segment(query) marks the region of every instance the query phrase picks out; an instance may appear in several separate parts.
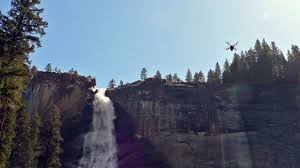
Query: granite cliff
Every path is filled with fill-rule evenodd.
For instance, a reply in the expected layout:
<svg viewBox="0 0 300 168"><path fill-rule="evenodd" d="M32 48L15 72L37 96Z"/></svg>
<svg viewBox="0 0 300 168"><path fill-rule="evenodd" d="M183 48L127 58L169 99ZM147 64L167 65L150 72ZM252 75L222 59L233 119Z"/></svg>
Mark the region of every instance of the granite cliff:
<svg viewBox="0 0 300 168"><path fill-rule="evenodd" d="M62 167L72 168L76 168L79 160L82 156L84 136L90 129L91 125L93 110L92 101L93 103L94 92L89 89L95 85L95 80L77 75L65 73L57 74L58 73L40 72L35 75L27 89L26 94L26 99L30 113L38 112L40 114L42 122L42 128L44 127L43 123L49 115L50 110L54 108L59 111L61 115L62 125L61 131L63 139L64 140L62 145L63 153L61 157L62 159Z"/></svg>
<svg viewBox="0 0 300 168"><path fill-rule="evenodd" d="M284 168L295 168L300 167L300 128L300 114L299 109L300 87L295 84L257 85L226 85L213 86L202 84L189 84L185 83L175 84L169 84L164 80L148 79L144 81L139 81L120 87L107 90L106 95L110 97L113 102L117 118L115 122L118 147L118 160L119 168L253 168ZM61 111L62 121L62 135L64 139L62 146L64 151L62 157L63 167L71 168L76 167L82 155L83 141L83 136L90 130L93 110L92 104L94 93L90 88L95 85L95 81L78 75L47 73L38 73L33 79L27 90L26 98L30 112L39 112L45 118L50 109L54 107Z"/></svg>
<svg viewBox="0 0 300 168"><path fill-rule="evenodd" d="M119 153L119 168L156 168L161 167L184 168L267 168L300 167L300 147L299 143L300 137L299 131L300 121L299 103L300 90L299 86L291 84L263 85L242 85L220 86L211 86L204 84L168 84L163 80L149 79L143 82L139 81L132 84L107 91L107 95L111 98L114 103L117 116L116 124Z"/></svg>

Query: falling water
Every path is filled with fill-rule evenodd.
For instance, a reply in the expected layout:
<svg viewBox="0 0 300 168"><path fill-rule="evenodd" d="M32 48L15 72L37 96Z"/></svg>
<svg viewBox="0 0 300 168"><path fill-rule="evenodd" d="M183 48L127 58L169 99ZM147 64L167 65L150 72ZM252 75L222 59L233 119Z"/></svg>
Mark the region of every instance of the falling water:
<svg viewBox="0 0 300 168"><path fill-rule="evenodd" d="M113 121L115 118L114 109L112 103L109 98L105 96L105 89L98 89L98 93L96 93L95 98L93 103L94 109L92 125L93 123L93 129L85 135L83 154L83 156L80 161L78 168L117 168L117 159L116 155L117 151L115 138L114 131L114 126Z"/></svg>

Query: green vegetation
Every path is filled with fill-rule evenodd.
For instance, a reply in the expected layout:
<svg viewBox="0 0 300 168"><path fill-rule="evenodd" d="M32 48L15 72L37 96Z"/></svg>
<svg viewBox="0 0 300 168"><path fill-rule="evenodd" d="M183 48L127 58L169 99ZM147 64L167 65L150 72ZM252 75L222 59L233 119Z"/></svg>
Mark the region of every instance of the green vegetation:
<svg viewBox="0 0 300 168"><path fill-rule="evenodd" d="M193 80L192 74L189 68L186 75L186 82L191 83Z"/></svg>
<svg viewBox="0 0 300 168"><path fill-rule="evenodd" d="M115 88L116 84L115 80L113 79L112 79L109 81L108 88Z"/></svg>
<svg viewBox="0 0 300 168"><path fill-rule="evenodd" d="M161 74L159 70L158 69L154 77L154 78L158 79L162 79L162 78Z"/></svg>
<svg viewBox="0 0 300 168"><path fill-rule="evenodd" d="M31 127L28 110L24 107L18 111L17 114L17 118L16 137L14 141L14 145L12 153L10 157L10 167L33 167L34 153L33 149L34 145L31 140Z"/></svg>
<svg viewBox="0 0 300 168"><path fill-rule="evenodd" d="M50 114L50 124L49 122L50 128L50 138L48 146L49 148L49 155L47 161L47 167L50 168L59 168L61 167L60 156L61 152L62 154L62 150L60 145L63 140L61 136L60 130L61 126L60 112L56 106L54 106Z"/></svg>
<svg viewBox="0 0 300 168"><path fill-rule="evenodd" d="M47 64L45 68L46 72L52 72L52 70L53 72L52 67L50 63L48 64Z"/></svg>
<svg viewBox="0 0 300 168"><path fill-rule="evenodd" d="M143 80L147 79L147 69L145 68L143 68L140 75L141 80L145 81Z"/></svg>
<svg viewBox="0 0 300 168"><path fill-rule="evenodd" d="M222 70L220 67L219 63L217 62L214 69L210 69L207 74L207 82L202 71L195 72L193 76L189 68L185 77L185 83L205 83L213 85L226 84L242 83L249 84L260 84L283 83L298 83L300 79L300 50L298 46L294 45L288 50L287 57L287 61L281 50L276 46L275 42L271 42L269 45L263 38L262 42L257 40L254 47L240 53L234 53L234 55L231 63L226 59ZM174 83L184 83L178 76L176 72L174 75L170 74L166 75L165 77L167 84ZM147 76L146 74L147 70L144 67L141 74L141 79L145 80ZM159 78L161 75L160 71L158 70L153 78Z"/></svg>
<svg viewBox="0 0 300 168"><path fill-rule="evenodd" d="M12 0L10 9L7 15L0 13L0 96L0 142L0 168L8 167L9 163L8 163L13 147L13 141L16 134L16 122L19 122L21 115L17 115L18 112L22 111L23 97L23 92L26 86L26 83L30 77L30 71L29 64L30 66L29 55L34 52L34 49L41 46L40 38L45 34L44 29L48 25L40 16L44 9L37 8L41 1L38 0L34 1L16 0ZM22 122L26 124L26 121Z"/></svg>

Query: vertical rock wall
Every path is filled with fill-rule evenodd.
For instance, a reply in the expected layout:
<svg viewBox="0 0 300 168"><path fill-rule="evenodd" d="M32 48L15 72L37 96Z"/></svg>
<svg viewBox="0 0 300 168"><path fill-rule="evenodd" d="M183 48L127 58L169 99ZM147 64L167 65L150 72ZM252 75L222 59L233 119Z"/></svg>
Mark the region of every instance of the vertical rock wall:
<svg viewBox="0 0 300 168"><path fill-rule="evenodd" d="M40 114L42 122L42 128L44 127L45 122L49 116L49 114L53 108L57 109L61 115L62 125L61 132L64 140L62 146L63 150L62 157L62 161L63 167L73 168L77 167L78 161L81 157L83 149L83 137L85 133L89 131L91 124L93 110L92 103L94 93L89 89L95 85L93 80L80 76L66 73L62 74L42 72L39 72L32 80L26 92L26 98L29 110L31 114L36 113Z"/></svg>
<svg viewBox="0 0 300 168"><path fill-rule="evenodd" d="M120 168L150 167L195 168L249 168L253 167L258 168L270 167L274 168L291 167L300 167L298 162L300 158L299 147L299 121L300 117L298 101L299 89L296 85L288 86L281 85L273 86L255 85L251 86L243 85L211 87L204 84L196 85L177 84L169 85L163 81L152 79L142 82L138 82L122 87L108 91L107 94L115 104L117 116L116 126L119 149L119 156ZM139 156L139 148L150 148L152 152ZM145 161L140 163L140 159Z"/></svg>

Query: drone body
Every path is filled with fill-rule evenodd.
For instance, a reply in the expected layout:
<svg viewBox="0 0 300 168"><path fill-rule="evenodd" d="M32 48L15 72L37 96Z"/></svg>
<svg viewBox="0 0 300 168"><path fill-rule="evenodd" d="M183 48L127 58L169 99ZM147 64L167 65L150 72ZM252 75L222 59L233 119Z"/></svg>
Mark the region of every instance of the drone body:
<svg viewBox="0 0 300 168"><path fill-rule="evenodd" d="M228 42L227 41L228 47L227 46L226 50L234 51L232 50L237 50L236 47L236 46L238 43L238 42L233 45Z"/></svg>

